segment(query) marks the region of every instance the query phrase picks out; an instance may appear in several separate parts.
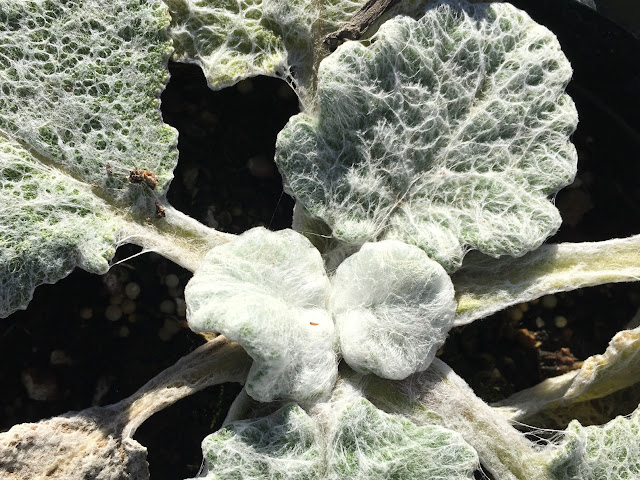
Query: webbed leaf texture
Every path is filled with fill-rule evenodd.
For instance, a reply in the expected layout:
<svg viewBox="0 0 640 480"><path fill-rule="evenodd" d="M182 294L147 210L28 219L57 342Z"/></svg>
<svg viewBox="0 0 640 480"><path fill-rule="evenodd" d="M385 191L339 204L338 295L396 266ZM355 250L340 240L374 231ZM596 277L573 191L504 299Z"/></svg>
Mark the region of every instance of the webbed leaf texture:
<svg viewBox="0 0 640 480"><path fill-rule="evenodd" d="M450 272L459 267L466 251L473 248L494 256L519 255L536 248L561 225L560 215L549 198L575 178L577 156L569 137L578 123L574 103L564 91L572 72L555 36L523 12L507 4L471 4L453 1L430 5L419 19L400 16L387 21L368 42L347 42L321 62L318 75L317 108L294 116L278 137L276 159L284 178L286 190L300 201L308 213L327 221L337 239L355 244L384 239L396 239L418 246Z"/></svg>
<svg viewBox="0 0 640 480"><path fill-rule="evenodd" d="M0 0L0 318L27 306L36 285L58 281L78 265L93 273L104 273L120 239L121 218L152 215L154 199L162 197L168 187L177 158L177 132L162 121L159 109L159 95L168 79L167 63L172 50L166 30L169 22L166 8L160 1L90 0L65 1L59 0L36 1ZM145 170L154 181L143 184L131 184L128 173L133 169Z"/></svg>

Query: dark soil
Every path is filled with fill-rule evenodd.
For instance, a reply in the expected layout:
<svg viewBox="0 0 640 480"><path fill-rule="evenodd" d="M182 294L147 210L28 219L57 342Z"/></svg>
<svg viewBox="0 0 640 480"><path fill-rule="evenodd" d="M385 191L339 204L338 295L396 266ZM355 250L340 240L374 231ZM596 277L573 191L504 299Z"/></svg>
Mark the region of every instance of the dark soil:
<svg viewBox="0 0 640 480"><path fill-rule="evenodd" d="M101 278L78 270L55 285L40 286L28 310L0 321L0 431L20 422L31 422L68 411L116 402L138 389L141 385L204 341L185 327L183 290L190 273L152 253L124 261ZM198 67L171 64L172 79L162 98L164 120L180 130L180 161L168 197L174 206L204 223L235 234L260 224L276 230L290 226L293 201L282 193L280 177L272 162L276 134L297 110L297 99L282 80L262 78L250 79L221 92L210 92ZM573 139L580 157L577 184L560 192L556 200L566 222L552 241L592 241L637 234L640 230L640 164L635 161L640 147L637 112L640 82L637 41L588 10L545 1L521 6L556 32L576 71L569 90L580 112L580 125ZM572 368L589 355L603 352L612 335L626 324L640 307L640 288L633 284L618 284L561 294L536 303L515 307L453 332L440 355L486 400L493 401ZM201 464L200 440L220 425L228 405L240 389L236 384L207 389L150 418L139 430L135 438L148 448L151 473L153 480L180 479L195 475ZM119 248L116 259L126 258L137 252L135 247ZM140 287L139 297L128 299L126 286L134 283Z"/></svg>

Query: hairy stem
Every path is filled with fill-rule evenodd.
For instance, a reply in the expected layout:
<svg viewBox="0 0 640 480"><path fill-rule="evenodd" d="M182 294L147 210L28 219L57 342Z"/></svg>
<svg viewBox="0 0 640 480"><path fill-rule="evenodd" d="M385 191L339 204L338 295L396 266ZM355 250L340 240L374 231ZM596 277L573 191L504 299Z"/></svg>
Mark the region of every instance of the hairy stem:
<svg viewBox="0 0 640 480"><path fill-rule="evenodd" d="M465 260L462 268L452 276L458 304L455 325L464 325L518 303L529 301L544 295L608 283L636 281L640 280L640 234L629 238L587 243L569 243L554 245L545 245L521 257L503 257L496 259L480 255L470 254Z"/></svg>
<svg viewBox="0 0 640 480"><path fill-rule="evenodd" d="M124 237L119 240L123 243L132 243L143 247L144 251L154 251L181 266L193 272L197 269L207 252L214 247L230 241L235 235L217 231L204 225L174 208L165 202L161 205L165 216L160 219L148 220L128 221L124 229Z"/></svg>
<svg viewBox="0 0 640 480"><path fill-rule="evenodd" d="M114 405L112 408L126 412L126 425L123 430L124 437L132 437L138 427L153 414L171 405L181 399L207 387L228 382L244 383L251 365L252 360L240 346L221 335L201 346L152 379L131 396Z"/></svg>

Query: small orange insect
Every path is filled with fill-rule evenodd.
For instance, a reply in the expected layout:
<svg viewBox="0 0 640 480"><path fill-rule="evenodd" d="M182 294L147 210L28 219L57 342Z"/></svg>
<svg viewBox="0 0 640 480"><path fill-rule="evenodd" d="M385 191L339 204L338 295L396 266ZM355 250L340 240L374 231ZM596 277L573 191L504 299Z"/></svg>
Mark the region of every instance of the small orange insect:
<svg viewBox="0 0 640 480"><path fill-rule="evenodd" d="M158 181L157 176L153 173L147 170L141 169L135 169L130 171L128 178L131 183L144 183L152 190L156 188Z"/></svg>
<svg viewBox="0 0 640 480"><path fill-rule="evenodd" d="M314 322L308 322L311 324L309 325L316 326L320 324Z"/></svg>
<svg viewBox="0 0 640 480"><path fill-rule="evenodd" d="M155 201L155 206L156 210L155 213L157 218L164 218L166 215L165 208L161 205L160 205L158 201Z"/></svg>

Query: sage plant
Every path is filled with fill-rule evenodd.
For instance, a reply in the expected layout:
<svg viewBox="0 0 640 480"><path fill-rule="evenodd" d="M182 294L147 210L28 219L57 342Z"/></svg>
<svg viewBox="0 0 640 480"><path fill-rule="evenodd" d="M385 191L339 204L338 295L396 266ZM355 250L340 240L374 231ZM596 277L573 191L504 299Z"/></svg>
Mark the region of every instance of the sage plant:
<svg viewBox="0 0 640 480"><path fill-rule="evenodd" d="M605 283L637 280L640 276L640 236L593 243L543 244L561 225L552 197L575 178L578 156L570 140L579 116L565 89L573 73L554 34L507 3L323 0L0 0L0 316L26 308L37 285L56 282L77 267L99 274L107 272L116 247L129 242L164 256L195 273L185 290L189 326L195 331L219 334L118 404L69 413L33 424L17 425L0 435L0 470L2 478L147 479L146 449L131 437L151 414L209 385L234 381L246 385L230 409L224 427L203 439L204 466L199 479L363 479L422 478L471 479L480 466L497 480L637 478L640 474L640 412L585 427L576 419L547 442L534 442L513 426L542 414L579 409L624 390L639 401L640 327L618 332L605 353L587 359L581 369L549 380L490 407L453 370L435 356L451 330L512 305L552 293ZM293 86L302 107L278 135L276 157L286 190L297 200L292 228L275 233L260 227L235 236L211 229L171 207L166 196L178 158L176 130L163 123L158 99L168 80L168 60L199 64L213 90L255 75L277 76Z"/></svg>

